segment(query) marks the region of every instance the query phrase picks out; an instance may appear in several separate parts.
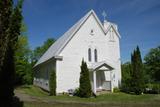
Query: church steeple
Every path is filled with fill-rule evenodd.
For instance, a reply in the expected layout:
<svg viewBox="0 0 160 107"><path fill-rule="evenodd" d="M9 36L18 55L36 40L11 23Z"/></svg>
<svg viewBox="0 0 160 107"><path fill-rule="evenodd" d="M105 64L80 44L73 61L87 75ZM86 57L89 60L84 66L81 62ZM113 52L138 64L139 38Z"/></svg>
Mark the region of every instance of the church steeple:
<svg viewBox="0 0 160 107"><path fill-rule="evenodd" d="M103 19L104 17L103 21L107 21L106 18L107 15L105 11L102 12Z"/></svg>
<svg viewBox="0 0 160 107"><path fill-rule="evenodd" d="M110 23L110 22L107 21L106 18L107 15L105 11L102 12L103 20L103 25L106 31L108 27Z"/></svg>

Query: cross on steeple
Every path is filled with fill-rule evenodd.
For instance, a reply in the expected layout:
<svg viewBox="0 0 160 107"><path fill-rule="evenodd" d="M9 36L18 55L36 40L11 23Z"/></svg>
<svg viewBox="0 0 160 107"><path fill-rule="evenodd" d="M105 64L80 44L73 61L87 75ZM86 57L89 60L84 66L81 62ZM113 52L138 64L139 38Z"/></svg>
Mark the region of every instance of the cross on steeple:
<svg viewBox="0 0 160 107"><path fill-rule="evenodd" d="M105 22L106 18L107 15L105 11L104 12L103 10L102 15L104 19Z"/></svg>

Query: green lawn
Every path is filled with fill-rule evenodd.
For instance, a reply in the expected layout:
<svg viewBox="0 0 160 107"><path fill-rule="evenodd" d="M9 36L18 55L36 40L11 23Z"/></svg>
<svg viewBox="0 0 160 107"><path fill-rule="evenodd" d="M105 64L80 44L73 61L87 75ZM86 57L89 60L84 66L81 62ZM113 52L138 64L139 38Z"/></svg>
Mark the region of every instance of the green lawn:
<svg viewBox="0 0 160 107"><path fill-rule="evenodd" d="M26 102L24 103L25 107L62 107L75 107L75 106L79 107L83 106L84 107L89 107L94 105L96 107L106 107L104 106L113 107L136 107L134 106L141 107L160 107L160 95L156 94L155 95L151 94L138 95L134 95L123 93L109 93L102 95L100 95L96 98L83 98L75 97L77 96L72 97L65 95L53 96L49 96L47 92L44 91L37 87L33 86L26 86L18 88L17 87L16 91L19 91L24 93L28 95L34 96L41 99L45 99L51 101L56 101L56 103L54 102L55 103L35 102Z"/></svg>

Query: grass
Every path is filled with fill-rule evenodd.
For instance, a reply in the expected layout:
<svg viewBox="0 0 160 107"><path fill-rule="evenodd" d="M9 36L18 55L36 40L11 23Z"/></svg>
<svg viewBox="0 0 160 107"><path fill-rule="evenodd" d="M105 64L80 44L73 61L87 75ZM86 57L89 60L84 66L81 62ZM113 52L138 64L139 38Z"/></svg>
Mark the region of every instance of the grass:
<svg viewBox="0 0 160 107"><path fill-rule="evenodd" d="M79 107L83 106L84 107L88 107L92 106L99 107L105 107L106 105L109 107L136 107L134 106L141 107L160 107L160 95L156 94L155 95L153 94L135 95L128 94L124 93L109 93L102 95L100 95L96 98L80 98L75 96L71 97L67 95L51 96L46 92L39 88L34 86L22 86L24 87L17 88L16 91L19 91L29 95L37 97L42 99L46 99L50 101L57 101L53 103L39 102L26 102L24 103L25 107L62 107L75 107L75 106Z"/></svg>
<svg viewBox="0 0 160 107"><path fill-rule="evenodd" d="M30 85L26 85L16 88L16 92L17 91L33 96L42 97L44 97L49 95L48 92L45 91L38 87Z"/></svg>
<svg viewBox="0 0 160 107"><path fill-rule="evenodd" d="M129 103L131 104L91 104L93 105L89 104L91 105L83 104L51 104L53 105L46 103L25 103L24 107L159 107L159 105L153 104L137 104L136 103L134 104Z"/></svg>

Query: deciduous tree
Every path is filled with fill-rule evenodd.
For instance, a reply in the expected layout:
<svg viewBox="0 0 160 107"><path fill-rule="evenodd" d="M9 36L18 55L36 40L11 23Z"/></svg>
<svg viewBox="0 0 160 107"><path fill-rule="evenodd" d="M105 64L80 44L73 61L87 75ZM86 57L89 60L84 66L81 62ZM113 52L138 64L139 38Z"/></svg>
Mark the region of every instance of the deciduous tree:
<svg viewBox="0 0 160 107"><path fill-rule="evenodd" d="M149 53L144 57L145 62L145 66L146 70L145 68L147 74L150 75L151 78L150 78L152 82L156 82L159 81L160 83L160 46L158 46L158 47L150 49Z"/></svg>
<svg viewBox="0 0 160 107"><path fill-rule="evenodd" d="M39 59L47 50L55 41L56 40L52 38L48 38L43 44L43 45L35 48L33 52L33 56L32 60L35 62L37 62Z"/></svg>
<svg viewBox="0 0 160 107"><path fill-rule="evenodd" d="M127 92L127 93L130 92L131 86L131 62L127 62L123 64L122 65L121 69L122 67L122 82L121 87L122 91Z"/></svg>
<svg viewBox="0 0 160 107"><path fill-rule="evenodd" d="M15 84L17 85L28 84L32 84L33 77L32 64L30 57L31 59L31 51L29 47L28 40L27 36L23 35L22 35L20 36L19 37L18 42L16 47L15 56L15 63L16 77Z"/></svg>

